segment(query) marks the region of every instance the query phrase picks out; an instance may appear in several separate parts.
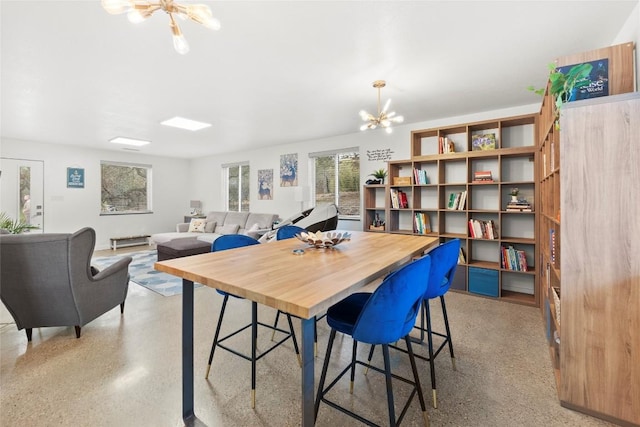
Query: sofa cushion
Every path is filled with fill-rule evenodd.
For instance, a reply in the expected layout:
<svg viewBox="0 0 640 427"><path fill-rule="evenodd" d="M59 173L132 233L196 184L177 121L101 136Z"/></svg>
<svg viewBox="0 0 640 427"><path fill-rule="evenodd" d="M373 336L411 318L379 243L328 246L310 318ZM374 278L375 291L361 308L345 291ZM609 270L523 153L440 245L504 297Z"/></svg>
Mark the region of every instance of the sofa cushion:
<svg viewBox="0 0 640 427"><path fill-rule="evenodd" d="M208 212L206 217L206 221L210 221L215 222L218 224L224 224L227 213L226 211L219 212L211 211L213 212Z"/></svg>
<svg viewBox="0 0 640 427"><path fill-rule="evenodd" d="M240 227L238 224L227 224L223 225L217 225L215 231L215 233L223 235L233 234L237 234L238 231Z"/></svg>
<svg viewBox="0 0 640 427"><path fill-rule="evenodd" d="M278 220L278 216L274 214L260 213L250 213L247 219L245 228L251 228L254 224L258 224L258 229L270 229L272 226L274 221Z"/></svg>
<svg viewBox="0 0 640 427"><path fill-rule="evenodd" d="M204 232L207 233L213 233L217 224L217 222L213 221L206 221L205 225L205 229Z"/></svg>
<svg viewBox="0 0 640 427"><path fill-rule="evenodd" d="M239 225L239 229L244 229L247 223L247 219L249 216L249 212L228 212L226 216L224 221L224 225L231 224L235 224ZM220 223L217 224L220 225Z"/></svg>
<svg viewBox="0 0 640 427"><path fill-rule="evenodd" d="M206 223L205 219L197 219L193 218L195 219L191 219L189 227L188 232L197 232L201 233L205 232L205 227Z"/></svg>

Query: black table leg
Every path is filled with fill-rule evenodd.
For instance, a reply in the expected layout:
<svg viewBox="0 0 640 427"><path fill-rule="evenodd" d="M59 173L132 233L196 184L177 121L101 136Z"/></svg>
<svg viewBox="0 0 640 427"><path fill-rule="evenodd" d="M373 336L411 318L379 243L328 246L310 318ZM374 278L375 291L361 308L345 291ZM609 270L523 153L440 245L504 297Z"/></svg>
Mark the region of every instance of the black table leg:
<svg viewBox="0 0 640 427"><path fill-rule="evenodd" d="M194 348L194 333L193 329L194 323L194 282L183 278L183 292L182 323L182 400L183 420L186 426L191 426L196 424L196 417L194 411L194 362L193 358Z"/></svg>
<svg viewBox="0 0 640 427"><path fill-rule="evenodd" d="M301 319L302 339L302 421L301 425L304 427L310 427L315 424L314 401L314 332L315 318Z"/></svg>

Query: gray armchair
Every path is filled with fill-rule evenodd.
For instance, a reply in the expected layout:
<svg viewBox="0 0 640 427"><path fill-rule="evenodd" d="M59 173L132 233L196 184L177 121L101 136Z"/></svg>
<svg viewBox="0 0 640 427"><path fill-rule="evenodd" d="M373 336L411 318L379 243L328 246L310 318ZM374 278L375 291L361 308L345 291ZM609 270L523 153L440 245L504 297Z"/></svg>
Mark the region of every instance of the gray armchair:
<svg viewBox="0 0 640 427"><path fill-rule="evenodd" d="M75 326L76 338L80 337L81 327L118 305L123 313L128 287L128 266L132 259L128 257L119 260L102 271L98 271L90 266L96 239L94 229L84 228L72 234L38 234L0 235L0 298L15 320L18 330L26 329L27 338L31 342L32 328L37 327L64 326Z"/></svg>

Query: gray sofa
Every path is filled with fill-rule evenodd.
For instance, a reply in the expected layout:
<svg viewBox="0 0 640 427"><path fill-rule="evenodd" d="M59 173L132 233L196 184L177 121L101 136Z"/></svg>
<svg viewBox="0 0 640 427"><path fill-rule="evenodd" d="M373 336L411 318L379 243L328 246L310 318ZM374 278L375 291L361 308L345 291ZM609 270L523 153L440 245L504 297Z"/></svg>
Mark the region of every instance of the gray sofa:
<svg viewBox="0 0 640 427"><path fill-rule="evenodd" d="M128 288L128 266L132 259L128 257L123 258L101 271L92 268L90 264L95 245L95 231L90 228L84 228L72 234L38 234L0 235L0 298L14 319L18 330L26 329L27 339L31 342L32 328L37 327L64 326L75 326L76 338L80 337L81 327L118 305L123 310Z"/></svg>
<svg viewBox="0 0 640 427"><path fill-rule="evenodd" d="M188 232L190 223L179 223L176 227L176 232L157 233L152 235L151 239L154 243L159 244L166 243L172 240L189 238L190 239L196 239L211 243L218 237L225 234L245 234L255 238L259 238L261 234L268 230L271 230L273 223L279 219L278 214L242 212L214 211L208 213L204 221L205 225L202 231Z"/></svg>

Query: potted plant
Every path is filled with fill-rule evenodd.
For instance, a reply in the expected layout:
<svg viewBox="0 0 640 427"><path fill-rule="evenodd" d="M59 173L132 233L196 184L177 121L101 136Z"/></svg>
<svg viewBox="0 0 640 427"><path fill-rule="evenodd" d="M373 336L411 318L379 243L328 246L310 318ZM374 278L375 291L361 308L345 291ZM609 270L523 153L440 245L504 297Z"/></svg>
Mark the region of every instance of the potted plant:
<svg viewBox="0 0 640 427"><path fill-rule="evenodd" d="M5 212L0 212L0 229L5 230L11 234L20 234L27 230L38 229L38 227L34 225L31 225L19 220L14 220L9 217Z"/></svg>
<svg viewBox="0 0 640 427"><path fill-rule="evenodd" d="M374 177L375 179L379 181L379 184L384 184L384 181L387 176L387 172L386 170L381 168L382 169L375 170L370 176Z"/></svg>
<svg viewBox="0 0 640 427"><path fill-rule="evenodd" d="M550 84L549 93L555 101L555 123L556 129L559 129L559 114L563 103L575 100L577 90L584 86L588 86L590 82L588 78L592 70L593 66L587 63L578 64L573 66L565 73L560 72L553 62L548 65L550 71L549 80ZM544 95L545 88L537 89L530 85L527 89L539 95Z"/></svg>
<svg viewBox="0 0 640 427"><path fill-rule="evenodd" d="M511 201L513 202L517 202L518 200L519 189L517 188L512 188L510 191Z"/></svg>

